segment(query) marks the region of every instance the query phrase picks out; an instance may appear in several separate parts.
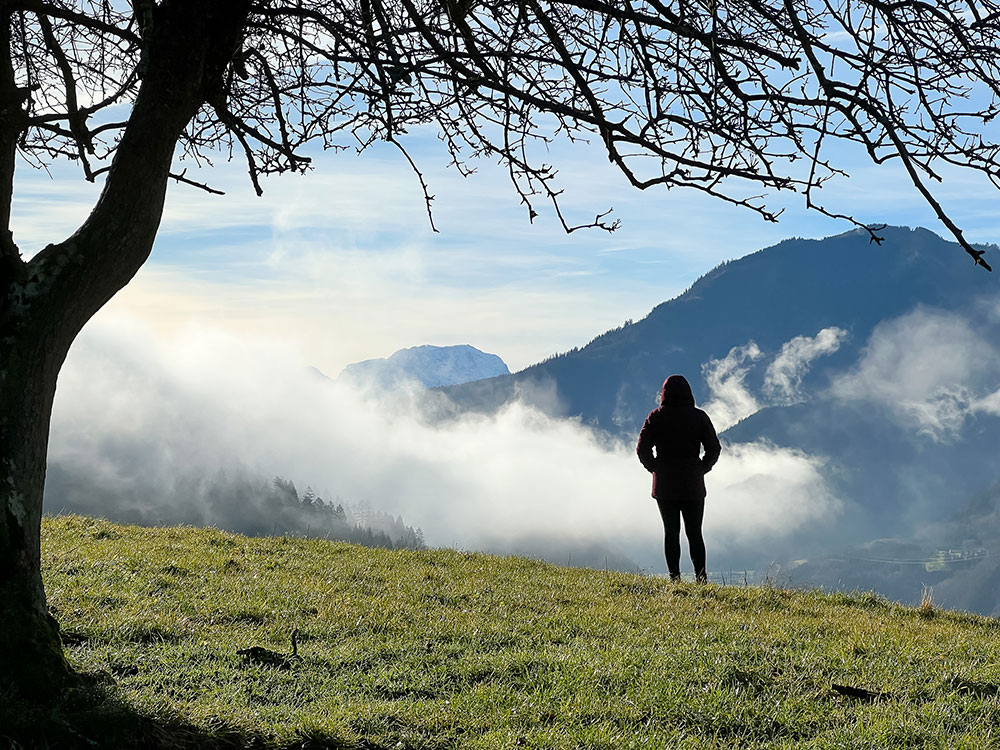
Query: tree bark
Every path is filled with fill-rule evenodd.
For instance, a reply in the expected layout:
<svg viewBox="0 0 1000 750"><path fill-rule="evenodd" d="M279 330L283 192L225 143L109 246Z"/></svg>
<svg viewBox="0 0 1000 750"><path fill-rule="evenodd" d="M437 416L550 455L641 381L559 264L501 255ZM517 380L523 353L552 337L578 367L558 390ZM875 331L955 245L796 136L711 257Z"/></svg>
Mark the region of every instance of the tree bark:
<svg viewBox="0 0 1000 750"><path fill-rule="evenodd" d="M55 694L72 674L63 654L55 620L48 613L41 574L40 529L49 427L58 374L72 343L87 321L132 278L149 256L161 217L174 149L183 130L202 105L220 90L224 73L241 41L248 14L247 0L166 0L155 6L152 27L144 36L145 75L99 200L81 228L65 241L46 247L27 263L7 255L9 265L0 264L0 619L0 687L13 687L33 699Z"/></svg>
<svg viewBox="0 0 1000 750"><path fill-rule="evenodd" d="M14 685L27 697L38 699L58 691L69 675L69 668L63 656L56 623L47 610L40 565L40 530L48 432L58 370L68 349L68 340L60 344L25 327L17 336L4 335L0 347L0 495L3 513L0 517L0 600L4 612L0 629L0 673L4 682Z"/></svg>

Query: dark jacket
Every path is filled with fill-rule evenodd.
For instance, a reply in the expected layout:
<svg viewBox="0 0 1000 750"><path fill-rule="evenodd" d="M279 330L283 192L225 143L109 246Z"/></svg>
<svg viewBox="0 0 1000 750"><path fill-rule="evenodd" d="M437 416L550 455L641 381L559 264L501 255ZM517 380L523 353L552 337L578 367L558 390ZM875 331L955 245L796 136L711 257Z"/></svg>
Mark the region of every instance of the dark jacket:
<svg viewBox="0 0 1000 750"><path fill-rule="evenodd" d="M672 375L665 381L661 395L661 406L650 413L641 430L637 446L637 454L644 467L653 474L652 496L658 499L684 500L705 498L706 492L703 476L716 464L721 452L721 445L708 415L696 407L690 386L684 376ZM702 447L705 454L700 457Z"/></svg>

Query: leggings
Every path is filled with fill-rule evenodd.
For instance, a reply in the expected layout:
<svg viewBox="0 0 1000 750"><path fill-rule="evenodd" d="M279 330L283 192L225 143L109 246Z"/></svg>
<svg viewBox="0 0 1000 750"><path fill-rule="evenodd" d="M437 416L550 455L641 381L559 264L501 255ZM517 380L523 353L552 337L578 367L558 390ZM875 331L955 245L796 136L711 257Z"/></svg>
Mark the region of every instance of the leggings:
<svg viewBox="0 0 1000 750"><path fill-rule="evenodd" d="M689 545L690 554L696 576L700 579L706 575L706 551L701 529L704 512L705 498L689 498L682 501L656 498L665 533L664 547L666 562L669 574L673 578L679 577L681 552L680 541L681 515L683 516L684 528Z"/></svg>

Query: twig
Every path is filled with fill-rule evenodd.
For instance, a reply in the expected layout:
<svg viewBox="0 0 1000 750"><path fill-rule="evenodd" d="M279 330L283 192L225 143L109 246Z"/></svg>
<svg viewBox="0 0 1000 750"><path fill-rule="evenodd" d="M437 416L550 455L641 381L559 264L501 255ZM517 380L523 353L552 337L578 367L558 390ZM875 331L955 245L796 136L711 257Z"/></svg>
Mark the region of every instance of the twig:
<svg viewBox="0 0 1000 750"><path fill-rule="evenodd" d="M211 187L207 184L194 181L186 177L186 169L179 174L175 173L169 173L168 176L178 182L192 186L214 195L225 195L225 192Z"/></svg>

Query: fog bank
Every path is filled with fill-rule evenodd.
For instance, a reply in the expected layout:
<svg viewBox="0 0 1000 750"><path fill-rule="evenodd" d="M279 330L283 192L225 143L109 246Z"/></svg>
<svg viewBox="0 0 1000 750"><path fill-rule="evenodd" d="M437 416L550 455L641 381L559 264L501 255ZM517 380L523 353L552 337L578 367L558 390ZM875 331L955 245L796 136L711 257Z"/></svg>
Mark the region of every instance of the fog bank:
<svg viewBox="0 0 1000 750"><path fill-rule="evenodd" d="M428 544L526 552L527 540L564 541L556 560L564 563L566 550L591 545L655 571L663 570L659 519L649 493L649 477L636 460L632 443L611 443L577 421L551 418L535 407L517 402L490 416L472 415L434 426L422 421L409 393L375 393L321 379L307 369L308 359L276 340L251 340L196 326L167 338L122 315L103 315L87 329L74 346L61 375L53 418L49 463L89 473L89 480L109 487L141 479L144 487L174 488L192 474L239 464L264 476L282 475L322 493L403 516L405 523L422 528ZM837 504L823 484L821 459L793 451L758 444L730 447L707 480L710 496L705 525L714 559L734 562L749 549L785 544L802 527L837 514ZM46 507L58 511L60 498L49 496ZM110 497L106 515L116 517Z"/></svg>

